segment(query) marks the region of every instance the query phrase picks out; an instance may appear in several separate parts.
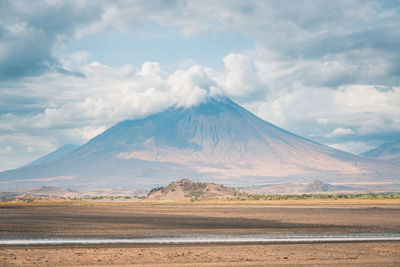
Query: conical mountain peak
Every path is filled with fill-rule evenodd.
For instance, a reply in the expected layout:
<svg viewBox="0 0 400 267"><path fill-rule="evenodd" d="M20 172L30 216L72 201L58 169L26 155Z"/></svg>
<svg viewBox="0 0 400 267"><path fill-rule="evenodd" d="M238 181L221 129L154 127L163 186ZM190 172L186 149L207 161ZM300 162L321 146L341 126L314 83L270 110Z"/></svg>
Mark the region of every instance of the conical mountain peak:
<svg viewBox="0 0 400 267"><path fill-rule="evenodd" d="M144 187L167 184L182 177L197 180L236 185L245 185L281 182L308 182L322 178L325 182L367 179L373 180L384 175L390 179L398 176L400 172L399 168L388 163L379 162L330 148L295 135L261 119L226 97L210 97L206 101L188 108L176 106L142 119L123 121L105 131L71 153L51 162L0 173L0 180L10 185L20 186L20 182L13 182L14 179L23 180L23 186L45 185L50 186L70 185L92 187Z"/></svg>

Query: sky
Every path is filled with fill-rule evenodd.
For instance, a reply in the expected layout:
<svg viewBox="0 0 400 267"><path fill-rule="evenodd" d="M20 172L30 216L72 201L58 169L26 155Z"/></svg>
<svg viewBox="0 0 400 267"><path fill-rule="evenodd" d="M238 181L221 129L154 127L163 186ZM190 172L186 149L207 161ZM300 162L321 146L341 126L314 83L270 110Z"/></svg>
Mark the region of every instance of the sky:
<svg viewBox="0 0 400 267"><path fill-rule="evenodd" d="M146 0L130 1L78 0L14 1L0 0L0 171L19 167L66 144L83 144L109 127L123 120L141 118L161 111L173 105L188 107L198 104L215 95L225 95L265 120L285 129L323 144L354 153L360 153L388 141L400 139L400 1L371 1L367 0L297 1L240 0L200 1Z"/></svg>

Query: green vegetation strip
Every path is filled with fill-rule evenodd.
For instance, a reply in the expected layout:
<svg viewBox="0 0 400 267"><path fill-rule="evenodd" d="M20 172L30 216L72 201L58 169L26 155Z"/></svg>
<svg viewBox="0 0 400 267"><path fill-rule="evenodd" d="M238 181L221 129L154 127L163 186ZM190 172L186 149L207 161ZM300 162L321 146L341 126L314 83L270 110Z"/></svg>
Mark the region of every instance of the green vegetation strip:
<svg viewBox="0 0 400 267"><path fill-rule="evenodd" d="M400 194L377 193L355 194L347 194L339 193L337 194L275 194L271 195L253 194L245 196L240 196L236 199L241 200L292 200L315 199L400 199Z"/></svg>

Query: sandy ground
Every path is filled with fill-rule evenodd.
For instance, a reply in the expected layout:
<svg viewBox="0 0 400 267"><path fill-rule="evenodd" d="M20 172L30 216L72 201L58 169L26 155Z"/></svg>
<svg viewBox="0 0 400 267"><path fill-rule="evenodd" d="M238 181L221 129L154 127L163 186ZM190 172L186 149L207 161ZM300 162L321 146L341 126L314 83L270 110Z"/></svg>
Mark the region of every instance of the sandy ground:
<svg viewBox="0 0 400 267"><path fill-rule="evenodd" d="M400 242L367 242L365 243L308 244L262 245L186 245L152 246L130 247L126 246L108 247L51 247L3 248L0 252L0 266L73 266L86 265L97 266L101 265L110 266L124 266L129 265L148 266L242 266L285 265L299 265L303 264L320 265L325 265L396 266L400 266Z"/></svg>
<svg viewBox="0 0 400 267"><path fill-rule="evenodd" d="M234 233L240 234L253 233L336 233L359 232L400 232L400 205L268 205L156 205L152 204L130 205L100 203L95 205L81 205L77 206L61 205L22 206L18 205L0 205L0 238L33 237L127 237L131 234L152 233ZM180 266L254 266L278 264L295 265L303 264L320 265L400 266L400 242L359 242L354 243L294 244L262 244L150 245L34 246L0 247L0 266L68 266L91 265L121 265Z"/></svg>

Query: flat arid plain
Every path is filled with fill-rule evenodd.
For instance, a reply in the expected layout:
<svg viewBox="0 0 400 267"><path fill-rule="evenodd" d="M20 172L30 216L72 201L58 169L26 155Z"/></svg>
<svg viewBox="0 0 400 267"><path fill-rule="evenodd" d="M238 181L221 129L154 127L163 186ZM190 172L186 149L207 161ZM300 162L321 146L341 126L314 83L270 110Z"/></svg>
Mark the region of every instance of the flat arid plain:
<svg viewBox="0 0 400 267"><path fill-rule="evenodd" d="M358 233L389 233L400 232L400 201L395 199L379 200L314 200L211 202L180 202L170 203L93 201L89 202L41 202L25 204L8 202L0 204L0 239L21 238L122 238L142 235L217 234L239 235L252 234L335 234ZM0 266L76 266L80 265L99 266L123 266L128 265L147 266L229 266L292 265L308 264L317 265L339 265L398 266L400 262L400 241L366 242L303 242L266 244L257 242L249 243L240 242L218 243L209 242L184 244L108 244L14 245L0 246Z"/></svg>

